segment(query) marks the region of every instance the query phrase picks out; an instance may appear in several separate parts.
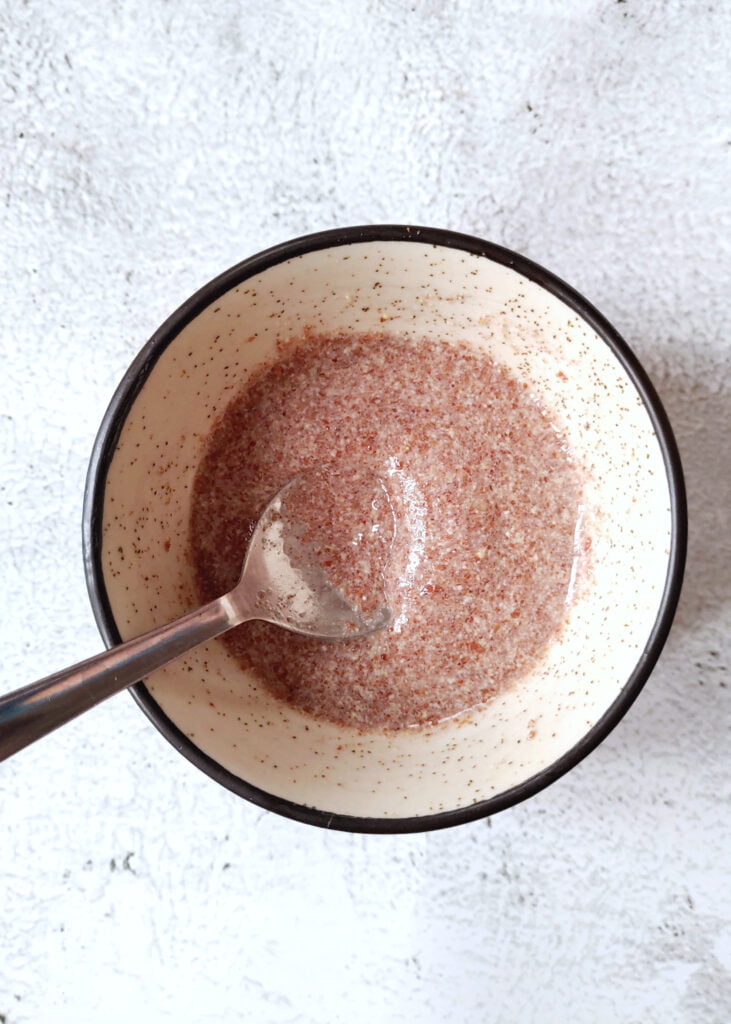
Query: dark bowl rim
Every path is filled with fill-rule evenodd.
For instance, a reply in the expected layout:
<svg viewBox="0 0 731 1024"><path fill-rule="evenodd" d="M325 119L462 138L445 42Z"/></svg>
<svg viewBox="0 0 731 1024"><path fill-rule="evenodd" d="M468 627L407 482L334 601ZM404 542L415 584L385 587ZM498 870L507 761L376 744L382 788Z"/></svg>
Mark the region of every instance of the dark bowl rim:
<svg viewBox="0 0 731 1024"><path fill-rule="evenodd" d="M597 747L625 715L647 680L667 639L681 591L687 547L687 507L682 465L670 423L654 386L632 350L606 318L571 286L532 260L494 243L442 228L390 224L357 226L326 230L282 242L242 261L207 283L185 302L158 328L131 364L114 393L95 439L88 469L83 504L83 554L87 588L97 625L108 647L120 642L105 586L101 562L101 532L104 488L110 463L127 414L158 358L182 329L213 302L236 285L274 265L320 249L365 242L408 241L461 250L509 267L542 287L573 309L607 344L634 384L651 420L664 461L671 502L671 540L665 586L653 629L630 677L608 709L579 742L549 766L509 790L470 805L426 815L397 818L360 817L328 812L273 795L238 778L200 750L163 712L142 681L130 688L136 702L173 747L212 779L255 805L304 823L346 832L394 834L430 831L485 818L533 796L565 774Z"/></svg>

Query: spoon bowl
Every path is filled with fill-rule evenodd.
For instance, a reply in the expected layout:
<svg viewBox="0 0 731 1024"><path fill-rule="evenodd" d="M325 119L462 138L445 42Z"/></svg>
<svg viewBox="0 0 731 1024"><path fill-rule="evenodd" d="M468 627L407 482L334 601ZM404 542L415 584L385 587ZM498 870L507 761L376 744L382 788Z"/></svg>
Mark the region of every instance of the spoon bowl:
<svg viewBox="0 0 731 1024"><path fill-rule="evenodd" d="M260 619L317 639L338 640L360 638L385 627L392 615L385 602L370 613L349 599L330 579L312 544L303 540L299 528L298 507L303 497L308 497L312 479L317 479L316 475L303 473L286 483L269 502L257 523L246 554L240 581L225 599L247 619ZM386 492L379 478L372 477L370 484L372 490Z"/></svg>

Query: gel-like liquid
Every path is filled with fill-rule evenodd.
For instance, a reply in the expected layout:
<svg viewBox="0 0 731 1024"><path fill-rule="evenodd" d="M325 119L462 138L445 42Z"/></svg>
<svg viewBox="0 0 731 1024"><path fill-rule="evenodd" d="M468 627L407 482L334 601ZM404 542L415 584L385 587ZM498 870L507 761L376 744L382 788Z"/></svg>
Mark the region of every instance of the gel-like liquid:
<svg viewBox="0 0 731 1024"><path fill-rule="evenodd" d="M235 583L252 525L273 492L298 473L318 465L333 474L329 500L309 509L309 527L329 554L336 585L367 604L377 587L367 577L368 560L351 559L354 522L348 520L348 490L337 482L339 472L375 474L385 482L396 523L385 582L392 618L388 628L363 639L339 642L315 641L257 622L237 627L224 640L236 658L279 698L311 714L360 729L395 729L432 723L475 706L519 682L562 628L577 569L582 480L559 430L521 381L473 349L429 340L412 341L384 334L307 336L284 347L279 359L258 371L233 401L212 433L195 479L190 542L202 601L223 593Z"/></svg>

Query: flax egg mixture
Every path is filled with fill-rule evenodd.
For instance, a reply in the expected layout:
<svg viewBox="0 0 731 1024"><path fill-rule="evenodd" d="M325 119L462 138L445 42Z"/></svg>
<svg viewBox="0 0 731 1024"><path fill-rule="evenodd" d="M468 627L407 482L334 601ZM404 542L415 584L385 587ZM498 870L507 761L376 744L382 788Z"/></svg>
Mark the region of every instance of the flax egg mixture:
<svg viewBox="0 0 731 1024"><path fill-rule="evenodd" d="M311 715L361 730L392 730L430 725L481 704L520 682L562 630L588 541L581 536L582 478L560 430L525 383L468 345L379 334L308 334L281 346L279 358L255 372L213 429L195 479L191 519L191 552L201 601L208 601L235 586L253 524L274 492L300 472L317 469L308 522L317 526L328 573L339 587L366 609L386 599L392 613L388 627L368 637L340 642L312 640L259 621L240 625L222 640L239 663L276 697ZM364 478L382 480L392 516L375 515L358 500Z"/></svg>

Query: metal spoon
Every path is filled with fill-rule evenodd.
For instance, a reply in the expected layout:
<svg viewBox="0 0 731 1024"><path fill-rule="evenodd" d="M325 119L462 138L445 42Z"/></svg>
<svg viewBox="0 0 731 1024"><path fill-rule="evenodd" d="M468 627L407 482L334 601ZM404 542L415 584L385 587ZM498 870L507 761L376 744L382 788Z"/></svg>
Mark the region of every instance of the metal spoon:
<svg viewBox="0 0 731 1024"><path fill-rule="evenodd" d="M390 610L384 606L370 616L351 604L328 580L325 570L298 541L296 527L287 505L307 483L306 474L288 482L266 506L253 531L238 584L229 593L178 619L55 674L0 697L0 761L197 646L246 621L258 618L310 637L329 640L358 639L384 627L390 621Z"/></svg>

